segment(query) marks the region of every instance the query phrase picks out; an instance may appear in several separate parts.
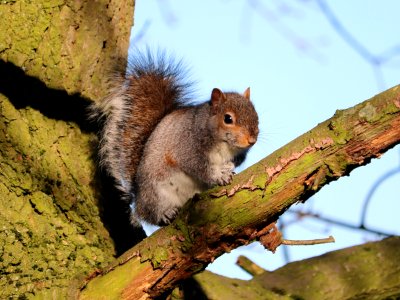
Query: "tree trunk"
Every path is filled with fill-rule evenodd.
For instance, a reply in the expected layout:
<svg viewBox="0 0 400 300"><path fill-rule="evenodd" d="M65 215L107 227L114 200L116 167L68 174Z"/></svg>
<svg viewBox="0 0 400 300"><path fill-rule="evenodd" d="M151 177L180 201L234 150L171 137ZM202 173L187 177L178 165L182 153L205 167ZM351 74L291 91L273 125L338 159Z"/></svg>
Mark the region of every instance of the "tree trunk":
<svg viewBox="0 0 400 300"><path fill-rule="evenodd" d="M133 20L133 1L114 0L78 1L71 0L13 1L1 1L0 8L0 25L2 29L0 33L0 59L23 69L25 75L37 78L51 89L65 90L70 94L78 94L93 100L104 96L105 73L115 66L117 60L122 64L126 63L130 32ZM25 99L33 103L39 99ZM53 98L54 103L60 101Z"/></svg>
<svg viewBox="0 0 400 300"><path fill-rule="evenodd" d="M86 274L96 268L104 266L112 261L116 251L108 229L104 224L104 217L99 206L99 185L95 161L96 136L89 131L94 127L86 121L86 107L89 102L104 95L105 70L113 66L115 60L126 61L130 30L133 19L133 1L118 0L96 1L22 1L0 1L0 12L0 179L0 298L40 296L44 298L65 298L72 279Z"/></svg>
<svg viewBox="0 0 400 300"><path fill-rule="evenodd" d="M171 225L159 230L127 252L96 278L90 281L83 290L81 295L82 299L93 299L109 290L111 298L128 299L145 299L166 294L181 281L201 271L217 257L241 245L245 245L258 239L265 245L273 249L276 236L269 225L294 203L303 202L316 192L324 185L349 173L352 169L366 164L400 142L400 85L354 107L341 111L337 111L334 116L236 176L232 184L226 187L218 187L196 196L183 210Z"/></svg>

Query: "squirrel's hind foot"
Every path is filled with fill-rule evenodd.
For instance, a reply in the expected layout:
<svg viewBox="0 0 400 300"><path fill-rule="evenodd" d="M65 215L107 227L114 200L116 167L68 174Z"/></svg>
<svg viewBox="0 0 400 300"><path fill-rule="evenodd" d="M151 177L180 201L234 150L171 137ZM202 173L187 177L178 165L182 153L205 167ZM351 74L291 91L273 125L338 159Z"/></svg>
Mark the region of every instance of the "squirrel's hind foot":
<svg viewBox="0 0 400 300"><path fill-rule="evenodd" d="M176 217L179 211L179 208L177 207L171 207L166 210L161 217L158 225L161 226L165 226L170 224Z"/></svg>

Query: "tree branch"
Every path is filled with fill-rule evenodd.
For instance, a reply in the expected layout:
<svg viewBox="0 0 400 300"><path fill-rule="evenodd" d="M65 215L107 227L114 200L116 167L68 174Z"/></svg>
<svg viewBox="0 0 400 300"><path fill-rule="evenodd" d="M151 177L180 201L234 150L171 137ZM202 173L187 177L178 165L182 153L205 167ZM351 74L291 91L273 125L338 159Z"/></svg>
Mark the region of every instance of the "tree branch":
<svg viewBox="0 0 400 300"><path fill-rule="evenodd" d="M366 164L400 142L400 87L396 86L352 108L337 111L335 115L235 177L233 183L229 186L215 188L197 196L186 205L176 220L169 226L159 230L120 257L116 262L82 287L80 294L81 299L93 299L106 293L121 299L145 299L162 295L169 291L180 281L198 273L217 257L241 245L245 245L259 239L269 233L264 230L293 204L305 201L326 184L348 174L355 168Z"/></svg>
<svg viewBox="0 0 400 300"><path fill-rule="evenodd" d="M241 255L241 256L238 257L236 264L242 269L248 273L253 276L263 274L266 270L261 267L246 257Z"/></svg>
<svg viewBox="0 0 400 300"><path fill-rule="evenodd" d="M330 252L320 256L290 263L274 271L265 271L259 274L253 274L252 280L241 280L224 277L205 271L192 277L198 284L198 289L202 294L202 299L277 299L282 300L305 299L398 299L400 294L400 268L398 268L398 262L400 258L400 237L392 237L376 242L371 242L364 244ZM196 285L192 283L191 287L195 289ZM184 299L195 299L190 297Z"/></svg>

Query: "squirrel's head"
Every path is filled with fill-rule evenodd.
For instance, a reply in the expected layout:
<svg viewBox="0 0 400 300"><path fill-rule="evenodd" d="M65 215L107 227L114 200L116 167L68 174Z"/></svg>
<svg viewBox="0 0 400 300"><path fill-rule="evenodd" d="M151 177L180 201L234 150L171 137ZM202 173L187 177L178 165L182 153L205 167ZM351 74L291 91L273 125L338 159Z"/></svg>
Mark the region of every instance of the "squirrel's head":
<svg viewBox="0 0 400 300"><path fill-rule="evenodd" d="M253 105L250 100L250 88L247 88L243 94L235 93L223 93L220 89L214 88L211 95L211 101L210 101L212 117L214 126L216 126L216 138L228 143L231 147L241 149L246 149L252 146L256 143L259 131L258 126L258 115Z"/></svg>

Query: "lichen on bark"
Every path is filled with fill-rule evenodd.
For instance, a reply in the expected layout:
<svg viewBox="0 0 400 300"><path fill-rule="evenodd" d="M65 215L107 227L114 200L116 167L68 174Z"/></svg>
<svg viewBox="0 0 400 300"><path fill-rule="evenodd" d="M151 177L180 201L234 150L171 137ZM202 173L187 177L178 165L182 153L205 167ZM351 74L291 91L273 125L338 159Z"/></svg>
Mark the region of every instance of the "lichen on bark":
<svg viewBox="0 0 400 300"><path fill-rule="evenodd" d="M273 272L266 272L253 278L253 280L269 290L280 290L282 294L298 299L397 299L400 295L400 266L398 262L400 258L400 237L392 237L378 242L372 242L332 252L302 261L289 264Z"/></svg>
<svg viewBox="0 0 400 300"><path fill-rule="evenodd" d="M398 249L400 245L400 237L393 237L377 242L372 242L327 253L323 255L288 264L274 271L266 271L259 275L255 275L250 281L227 278L206 271L193 277L198 284L197 289L204 299L268 299L272 300L289 299L328 299L332 300L351 299L397 299L400 295L400 267L398 263L400 256Z"/></svg>
<svg viewBox="0 0 400 300"><path fill-rule="evenodd" d="M99 188L96 173L94 146L97 141L95 135L89 132L84 112L89 100L96 100L104 95L106 74L114 65L126 62L129 37L133 19L133 1L107 0L94 1L48 0L34 1L0 1L0 75L2 79L0 86L0 298L18 297L65 298L73 278L87 274L111 261L116 253L115 246L105 225L98 199Z"/></svg>
<svg viewBox="0 0 400 300"><path fill-rule="evenodd" d="M126 58L133 13L133 1L112 1L108 0L92 1L58 0L47 0L35 1L22 0L13 2L0 2L0 59L23 68L27 75L37 77L50 88L66 90L70 94L78 93L90 99L97 99L104 95L105 72L110 71L116 62L123 64Z"/></svg>
<svg viewBox="0 0 400 300"><path fill-rule="evenodd" d="M0 263L0 282L2 298L12 295L37 294L40 290L58 287L66 288L74 277L88 272L109 262L113 258L114 250L111 240L100 218L93 184L95 169L94 161L90 159L92 155L91 139L93 135L83 134L75 124L62 122L50 119L31 108L16 110L6 97L0 95L0 226L0 252L2 253Z"/></svg>

